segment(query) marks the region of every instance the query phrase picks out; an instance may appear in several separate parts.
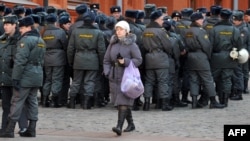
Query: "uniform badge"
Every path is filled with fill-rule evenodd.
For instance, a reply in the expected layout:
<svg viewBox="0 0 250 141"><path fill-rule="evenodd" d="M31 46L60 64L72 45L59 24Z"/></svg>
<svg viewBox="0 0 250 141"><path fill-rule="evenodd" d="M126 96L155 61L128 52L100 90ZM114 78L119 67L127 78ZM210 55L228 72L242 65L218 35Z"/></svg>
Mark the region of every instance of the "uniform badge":
<svg viewBox="0 0 250 141"><path fill-rule="evenodd" d="M24 47L24 43L21 43L20 46L20 48L23 48Z"/></svg>
<svg viewBox="0 0 250 141"><path fill-rule="evenodd" d="M241 33L241 36L244 37L244 35L245 34Z"/></svg>
<svg viewBox="0 0 250 141"><path fill-rule="evenodd" d="M204 38L207 39L208 39L208 35L205 35Z"/></svg>

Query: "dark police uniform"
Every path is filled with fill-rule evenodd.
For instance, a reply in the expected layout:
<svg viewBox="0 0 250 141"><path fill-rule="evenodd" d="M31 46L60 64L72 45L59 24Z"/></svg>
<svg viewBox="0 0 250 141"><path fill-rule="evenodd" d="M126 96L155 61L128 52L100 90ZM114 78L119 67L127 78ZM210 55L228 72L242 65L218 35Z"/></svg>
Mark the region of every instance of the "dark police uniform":
<svg viewBox="0 0 250 141"><path fill-rule="evenodd" d="M222 18L222 20L216 24L214 26L211 30L209 38L212 44L213 49L212 51L211 62L211 66L212 72L216 86L217 93L219 97L220 101L221 104L225 104L226 107L228 102L228 97L231 92L232 83L231 80L233 73L234 68L237 67L238 63L237 60L233 60L229 55L233 48L237 48L239 51L242 46L242 41L240 36L240 32L237 28L233 26L229 20L229 16L230 17L232 13L231 11L226 9L222 9L220 14Z"/></svg>
<svg viewBox="0 0 250 141"><path fill-rule="evenodd" d="M93 25L94 20L95 16L91 11L84 16L84 25L80 27L75 29L72 33L70 37L67 53L69 64L73 66L74 72L74 76L73 81L70 88L70 108L75 108L74 103L76 95L79 93L81 86L83 89L84 101L82 101L82 105L84 109L90 109L91 107L89 100L94 94L95 83L96 77L100 68L102 64L103 57L105 53L105 43L103 33Z"/></svg>
<svg viewBox="0 0 250 141"><path fill-rule="evenodd" d="M45 31L43 35L43 38L46 44L46 50L44 58L45 74L45 80L43 88L43 95L45 99L44 100L43 105L45 105L47 100L46 100L50 94L51 91L52 93L52 99L51 106L54 107L59 107L58 99L61 95L60 92L61 92L64 74L64 67L66 64L66 58L67 38L65 32L61 29L55 26L56 18L57 17L53 14L48 14L47 19L48 25L46 26Z"/></svg>
<svg viewBox="0 0 250 141"><path fill-rule="evenodd" d="M44 60L45 44L37 30L33 29L29 30L34 23L33 18L28 16L19 20L19 27L27 27L28 31L23 34L17 44L17 51L15 55L14 62L14 66L12 76L14 90L13 88L13 96L11 104L11 108L9 116L9 121L6 130L0 136L1 137L7 137L14 138L14 132L16 121L19 121L20 116L25 102L27 105L27 115L29 120L29 124L28 129L23 133L19 135L29 137L36 137L36 123L38 119L38 106L37 93L38 89L42 86L43 76L43 70L42 68Z"/></svg>

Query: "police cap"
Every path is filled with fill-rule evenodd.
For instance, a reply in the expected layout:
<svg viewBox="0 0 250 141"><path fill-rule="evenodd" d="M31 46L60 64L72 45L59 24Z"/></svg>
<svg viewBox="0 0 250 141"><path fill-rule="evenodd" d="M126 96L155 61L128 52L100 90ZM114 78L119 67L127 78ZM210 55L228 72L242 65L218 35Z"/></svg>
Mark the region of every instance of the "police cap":
<svg viewBox="0 0 250 141"><path fill-rule="evenodd" d="M162 11L160 10L157 10L153 11L150 15L150 19L153 21L157 19L162 16Z"/></svg>
<svg viewBox="0 0 250 141"><path fill-rule="evenodd" d="M138 15L137 19L141 19L145 18L145 12L142 10L138 10Z"/></svg>
<svg viewBox="0 0 250 141"><path fill-rule="evenodd" d="M12 13L12 9L8 7L7 8L6 6L4 15L7 15Z"/></svg>
<svg viewBox="0 0 250 141"><path fill-rule="evenodd" d="M57 17L56 14L52 13L48 14L46 17L46 21L49 23L55 23L57 21Z"/></svg>
<svg viewBox="0 0 250 141"><path fill-rule="evenodd" d="M181 18L181 13L179 11L175 11L171 14L171 18L177 17Z"/></svg>
<svg viewBox="0 0 250 141"><path fill-rule="evenodd" d="M57 14L57 9L53 6L48 6L46 11L48 14L53 13Z"/></svg>
<svg viewBox="0 0 250 141"><path fill-rule="evenodd" d="M69 16L60 16L59 20L59 24L64 24L71 23L71 20Z"/></svg>
<svg viewBox="0 0 250 141"><path fill-rule="evenodd" d="M168 11L167 7L158 7L157 10L161 10L163 13L167 13L167 9Z"/></svg>
<svg viewBox="0 0 250 141"><path fill-rule="evenodd" d="M94 4L90 4L90 9L99 9L100 8L98 3L92 3Z"/></svg>
<svg viewBox="0 0 250 141"><path fill-rule="evenodd" d="M225 19L229 19L232 14L232 11L229 9L224 8L224 9L221 10L220 13L221 18Z"/></svg>
<svg viewBox="0 0 250 141"><path fill-rule="evenodd" d="M31 8L24 8L26 9L25 16L27 16L33 14L33 12Z"/></svg>
<svg viewBox="0 0 250 141"><path fill-rule="evenodd" d="M235 20L242 21L243 19L244 13L242 11L236 10L238 11L233 11L232 15L232 19Z"/></svg>
<svg viewBox="0 0 250 141"><path fill-rule="evenodd" d="M134 18L136 19L138 17L139 11L137 10L126 10L125 13L125 17Z"/></svg>
<svg viewBox="0 0 250 141"><path fill-rule="evenodd" d="M181 10L181 12L182 16L186 16L187 17L191 16L192 12L193 14L193 9L191 8L185 8Z"/></svg>
<svg viewBox="0 0 250 141"><path fill-rule="evenodd" d="M80 4L76 6L75 11L80 15L84 13L88 10L88 6L85 4Z"/></svg>
<svg viewBox="0 0 250 141"><path fill-rule="evenodd" d="M26 12L26 8L25 10L24 6L20 5L16 5L13 9L13 13L16 15L22 14Z"/></svg>
<svg viewBox="0 0 250 141"><path fill-rule="evenodd" d="M210 7L210 11L212 15L219 15L222 8L220 5L213 5Z"/></svg>
<svg viewBox="0 0 250 141"><path fill-rule="evenodd" d="M208 10L204 7L199 7L201 8L198 8L197 7L196 12L206 13L207 11Z"/></svg>
<svg viewBox="0 0 250 141"><path fill-rule="evenodd" d="M110 13L119 12L121 12L121 7L119 6L112 6L110 9Z"/></svg>
<svg viewBox="0 0 250 141"><path fill-rule="evenodd" d="M27 16L18 20L19 23L19 27L28 26L32 26L34 23L34 21L32 17L31 16Z"/></svg>
<svg viewBox="0 0 250 141"><path fill-rule="evenodd" d="M34 23L41 24L41 17L39 15L35 14L33 14L29 15L33 18L34 22Z"/></svg>
<svg viewBox="0 0 250 141"><path fill-rule="evenodd" d="M94 12L88 11L89 12L84 13L83 17L83 21L86 22L90 23L94 22L96 17Z"/></svg>
<svg viewBox="0 0 250 141"><path fill-rule="evenodd" d="M33 11L33 14L37 14L39 12L45 12L45 11L44 7L38 6L39 7L35 7L32 11Z"/></svg>
<svg viewBox="0 0 250 141"><path fill-rule="evenodd" d="M190 17L191 21L194 22L195 22L196 20L203 19L202 13L198 12L194 12Z"/></svg>
<svg viewBox="0 0 250 141"><path fill-rule="evenodd" d="M4 4L0 4L0 10L1 12L5 12L5 10L6 6Z"/></svg>
<svg viewBox="0 0 250 141"><path fill-rule="evenodd" d="M8 16L4 16L3 19L3 23L7 23L16 24L18 21L18 19L16 15L10 15Z"/></svg>

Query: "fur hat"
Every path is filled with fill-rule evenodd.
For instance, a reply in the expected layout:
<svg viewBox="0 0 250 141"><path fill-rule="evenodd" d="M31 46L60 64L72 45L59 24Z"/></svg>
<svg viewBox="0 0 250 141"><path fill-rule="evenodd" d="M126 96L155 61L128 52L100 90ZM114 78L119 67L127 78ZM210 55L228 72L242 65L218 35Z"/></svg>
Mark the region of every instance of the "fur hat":
<svg viewBox="0 0 250 141"><path fill-rule="evenodd" d="M16 15L10 15L8 16L4 16L3 19L3 23L9 23L14 24L18 22L18 19Z"/></svg>
<svg viewBox="0 0 250 141"><path fill-rule="evenodd" d="M104 14L100 14L96 16L95 22L98 24L105 24L107 18Z"/></svg>
<svg viewBox="0 0 250 141"><path fill-rule="evenodd" d="M39 15L35 14L33 14L29 15L33 18L34 22L34 23L41 24L41 17Z"/></svg>
<svg viewBox="0 0 250 141"><path fill-rule="evenodd" d="M139 13L138 10L126 10L125 13L125 17L134 18L136 19L137 18Z"/></svg>
<svg viewBox="0 0 250 141"><path fill-rule="evenodd" d="M119 6L112 6L110 9L110 13L119 12L121 12L121 7Z"/></svg>
<svg viewBox="0 0 250 141"><path fill-rule="evenodd" d="M46 17L48 14L45 12L38 12L37 15L41 17L41 24L39 25L44 26L45 25Z"/></svg>
<svg viewBox="0 0 250 141"><path fill-rule="evenodd" d="M45 12L45 11L44 7L38 6L39 7L35 7L33 10L33 13L36 14L39 12Z"/></svg>
<svg viewBox="0 0 250 141"><path fill-rule="evenodd" d="M0 10L1 12L5 12L5 10L6 6L4 4L0 4Z"/></svg>
<svg viewBox="0 0 250 141"><path fill-rule="evenodd" d="M96 17L94 12L89 11L87 12L83 15L83 21L86 22L90 23L94 22Z"/></svg>
<svg viewBox="0 0 250 141"><path fill-rule="evenodd" d="M7 15L12 13L12 9L8 7L7 8L6 6L4 15Z"/></svg>
<svg viewBox="0 0 250 141"><path fill-rule="evenodd" d="M154 11L156 10L156 5L154 4L145 4L144 9L146 16L146 18L149 18L150 14Z"/></svg>
<svg viewBox="0 0 250 141"><path fill-rule="evenodd" d="M242 21L243 19L244 13L243 12L238 10L239 11L233 11L232 15L232 19L235 20Z"/></svg>
<svg viewBox="0 0 250 141"><path fill-rule="evenodd" d="M193 11L193 9L191 8L185 8L181 10L182 17L183 16L190 17L192 15Z"/></svg>
<svg viewBox="0 0 250 141"><path fill-rule="evenodd" d="M128 34L130 32L130 28L128 22L127 22L123 20L118 22L117 22L115 26L115 30L117 27L120 27L126 30Z"/></svg>
<svg viewBox="0 0 250 141"><path fill-rule="evenodd" d="M142 10L138 10L138 15L137 19L141 19L145 18L145 12Z"/></svg>
<svg viewBox="0 0 250 141"><path fill-rule="evenodd" d="M171 28L172 24L170 20L164 20L163 25L163 26L168 32Z"/></svg>
<svg viewBox="0 0 250 141"><path fill-rule="evenodd" d="M64 24L71 23L71 20L69 16L60 16L59 20L59 24Z"/></svg>
<svg viewBox="0 0 250 141"><path fill-rule="evenodd" d="M75 9L76 12L80 15L84 13L88 10L88 6L85 4L79 4L81 5L77 5Z"/></svg>
<svg viewBox="0 0 250 141"><path fill-rule="evenodd" d="M195 22L196 20L203 19L202 13L198 12L194 12L190 17L191 21L194 22Z"/></svg>
<svg viewBox="0 0 250 141"><path fill-rule="evenodd" d="M24 6L20 5L18 5L13 8L13 13L16 15L22 14L26 12L26 8L25 10Z"/></svg>
<svg viewBox="0 0 250 141"><path fill-rule="evenodd" d="M46 11L48 14L53 13L57 14L57 9L56 8L52 6L48 6Z"/></svg>
<svg viewBox="0 0 250 141"><path fill-rule="evenodd" d="M94 4L90 4L90 9L99 9L100 8L98 3L92 3Z"/></svg>
<svg viewBox="0 0 250 141"><path fill-rule="evenodd" d="M32 26L34 23L34 21L32 17L31 16L27 16L18 20L19 23L19 27L28 26Z"/></svg>
<svg viewBox="0 0 250 141"><path fill-rule="evenodd" d="M248 9L245 11L245 15L246 15L250 16L250 9Z"/></svg>
<svg viewBox="0 0 250 141"><path fill-rule="evenodd" d="M181 18L181 13L179 11L175 11L171 14L171 18L177 17Z"/></svg>
<svg viewBox="0 0 250 141"><path fill-rule="evenodd" d="M199 7L201 8L198 8L197 7L196 12L206 13L207 11L208 10L204 7Z"/></svg>
<svg viewBox="0 0 250 141"><path fill-rule="evenodd" d="M46 21L49 23L55 23L57 20L57 16L55 14L51 13L46 16Z"/></svg>
<svg viewBox="0 0 250 141"><path fill-rule="evenodd" d="M224 10L223 8L220 12L220 15L222 19L229 19L232 14L232 11L229 9L224 8Z"/></svg>
<svg viewBox="0 0 250 141"><path fill-rule="evenodd" d="M219 15L222 8L221 6L217 5L213 5L210 7L210 11L212 15Z"/></svg>
<svg viewBox="0 0 250 141"><path fill-rule="evenodd" d="M162 16L162 11L160 10L157 10L153 11L150 15L150 19L153 21L157 19Z"/></svg>
<svg viewBox="0 0 250 141"><path fill-rule="evenodd" d="M167 7L158 7L157 10L161 10L163 14L164 13L167 13L167 9L168 11Z"/></svg>
<svg viewBox="0 0 250 141"><path fill-rule="evenodd" d="M31 8L24 8L26 9L25 16L27 16L33 14L33 12Z"/></svg>

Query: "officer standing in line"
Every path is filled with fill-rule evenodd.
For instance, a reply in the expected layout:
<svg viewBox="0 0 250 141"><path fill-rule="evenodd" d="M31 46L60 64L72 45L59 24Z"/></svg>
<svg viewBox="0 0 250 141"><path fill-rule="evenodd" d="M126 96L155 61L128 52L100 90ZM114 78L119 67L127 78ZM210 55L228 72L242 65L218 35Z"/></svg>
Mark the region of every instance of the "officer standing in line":
<svg viewBox="0 0 250 141"><path fill-rule="evenodd" d="M220 103L225 105L226 107L228 104L228 98L231 92L232 87L232 83L231 80L234 72L234 68L237 67L238 63L236 59L234 59L234 56L230 56L230 52L232 52L233 48L235 48L239 51L240 50L242 46L242 42L240 34L240 31L235 27L234 27L230 21L230 18L232 14L232 11L228 9L222 9L220 13L221 21L217 22L211 30L209 37L210 40L212 44L213 49L212 52L211 61L210 61L212 72L216 86L217 94L221 100Z"/></svg>
<svg viewBox="0 0 250 141"><path fill-rule="evenodd" d="M208 35L205 30L201 28L204 20L202 13L198 12L194 12L190 17L192 22L189 29L188 28L185 35L185 39L188 52L187 59L187 66L189 71L190 79L189 77L190 83L190 94L192 97L192 108L194 109L198 108L202 108L202 105L199 104L197 100L197 96L199 95L200 86L203 85L205 90L209 95L211 101L210 104L210 108L224 108L224 105L219 104L216 100L215 98L216 94L214 82L210 68L210 64L209 61L211 57L211 53L212 49L211 44L209 40Z"/></svg>
<svg viewBox="0 0 250 141"><path fill-rule="evenodd" d="M12 75L13 89L13 95L11 103L11 107L8 124L6 129L0 136L0 137L13 138L14 136L14 132L16 123L19 119L24 105L26 102L27 110L27 114L29 122L28 129L19 136L26 137L36 137L36 123L38 119L38 108L37 93L38 89L42 86L43 76L43 69L42 69L44 58L45 47L45 43L40 36L40 35L33 27L34 22L32 17L28 16L19 20L19 30L21 34L21 37L17 44L17 51L15 55L14 62L14 66Z"/></svg>
<svg viewBox="0 0 250 141"><path fill-rule="evenodd" d="M123 17L121 11L121 7L119 6L112 6L110 9L111 16L113 17L118 21L123 20Z"/></svg>
<svg viewBox="0 0 250 141"><path fill-rule="evenodd" d="M4 34L3 21L2 21L3 20L3 16L4 16L5 10L6 8L4 4L0 4L0 37L1 35ZM1 95L1 94L0 94ZM0 96L1 97L1 96Z"/></svg>
<svg viewBox="0 0 250 141"><path fill-rule="evenodd" d="M83 88L84 99L82 99L82 109L91 109L90 99L94 94L95 83L96 77L101 66L106 49L105 48L105 43L103 33L93 25L95 20L95 16L93 12L86 12L83 17L84 24L80 27L76 28L72 33L69 41L67 53L69 64L73 66L74 72L74 76L73 81L70 87L70 99L69 108L75 108L75 99L81 88Z"/></svg>
<svg viewBox="0 0 250 141"><path fill-rule="evenodd" d="M188 99L189 87L189 76L186 63L187 56L184 49L184 51L180 58L180 81L181 85L182 101L183 102L190 104L192 102ZM190 17L193 12L193 9L191 8L185 8L181 10L181 12L182 18L178 21L176 23L176 33L181 35L182 39L185 39L185 33L186 31L189 27L191 23Z"/></svg>
<svg viewBox="0 0 250 141"><path fill-rule="evenodd" d="M156 10L156 5L154 4L145 4L144 8L145 14L144 24L146 25L150 23L151 19L150 21L150 14L154 11Z"/></svg>
<svg viewBox="0 0 250 141"><path fill-rule="evenodd" d="M14 6L13 10L13 14L17 16L18 18L19 19L25 17L25 14L26 10L24 6L22 5L18 5Z"/></svg>
<svg viewBox="0 0 250 141"><path fill-rule="evenodd" d="M246 63L242 64L238 64L238 66L234 69L233 86L232 90L233 94L230 97L231 100L243 100L242 95L242 94L244 90L244 82L247 81L248 81L249 75L249 71L248 60ZM236 28L237 27L240 31L240 36L243 42L243 44L242 48L245 48L249 53L250 49L250 35L247 27L243 20L244 13L241 11L234 11L232 15L232 21Z"/></svg>
<svg viewBox="0 0 250 141"><path fill-rule="evenodd" d="M45 74L45 80L43 88L44 101L43 104L45 107L46 103L46 102L49 97L51 92L52 92L52 96L50 106L55 108L60 107L59 102L59 97L61 97L61 93L62 85L64 74L64 68L66 64L66 56L67 42L67 38L65 33L61 28L57 27L56 26L57 16L54 14L49 14L46 18L47 24L43 36L43 40L45 41L46 45L46 50L44 58Z"/></svg>
<svg viewBox="0 0 250 141"><path fill-rule="evenodd" d="M2 107L3 111L2 116L2 125L1 130L3 131L7 128L8 115L10 112L11 102L11 98L13 94L12 91L13 87L12 86L12 78L11 80L12 71L14 63L14 58L16 51L17 42L20 35L19 33L17 24L18 20L16 15L12 15L10 16L4 16L3 20L5 32L6 33L1 36L0 37L0 51L1 65L0 70L1 74L2 74L0 78L1 86L0 85L2 96ZM26 112L26 108L23 108L23 111L19 120L19 126L20 130L19 133L21 133L25 131L28 125L27 121Z"/></svg>
<svg viewBox="0 0 250 141"><path fill-rule="evenodd" d="M161 10L156 10L151 13L150 17L151 21L147 26L143 33L142 39L143 43L143 47L144 47L146 52L145 57L145 87L144 95L145 101L143 109L144 111L148 111L150 108L150 99L153 95L153 91L154 85L157 85L157 88L159 93L159 97L162 101L162 111L168 111L173 109L173 108L170 104L170 100L171 98L169 92L168 94L168 90L169 60L169 56L171 52L172 48L172 45L170 40L166 34L166 32L162 29L163 19L164 18Z"/></svg>

